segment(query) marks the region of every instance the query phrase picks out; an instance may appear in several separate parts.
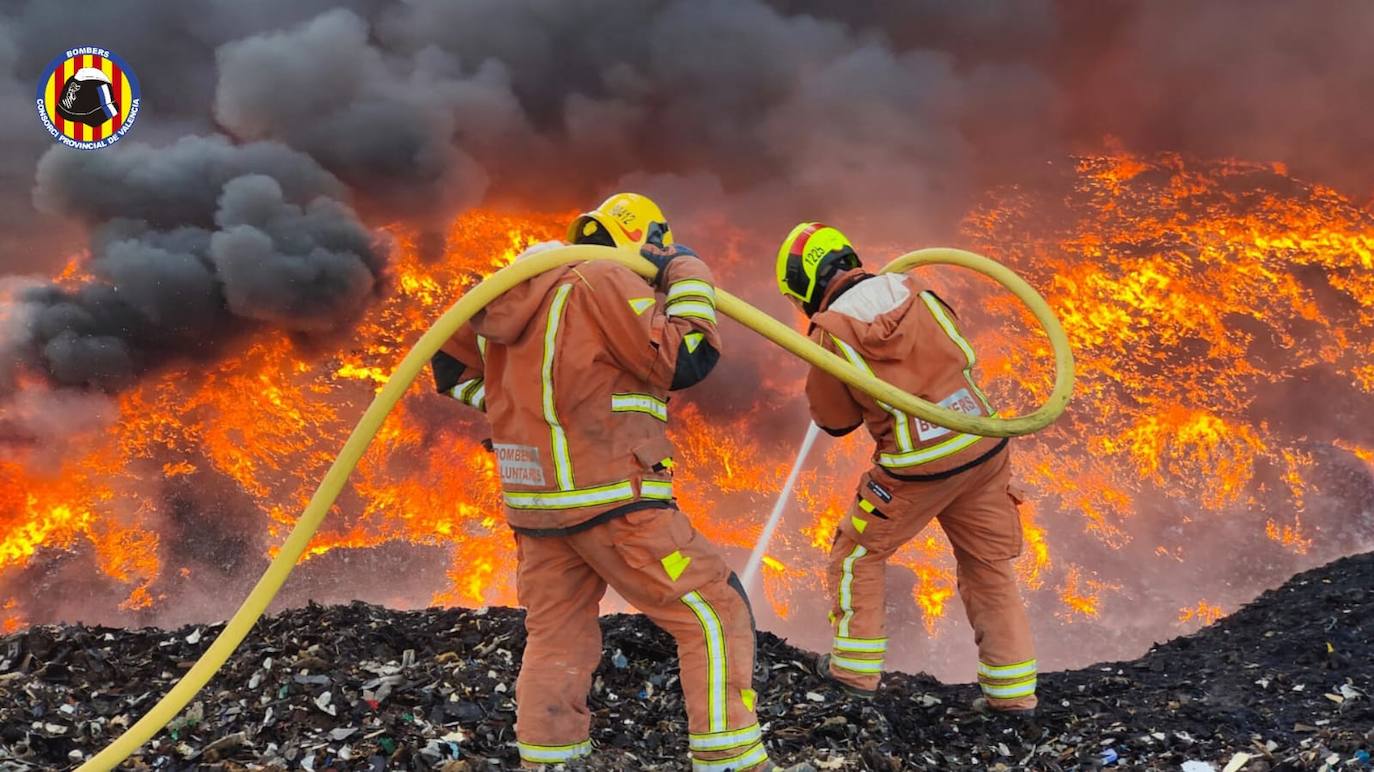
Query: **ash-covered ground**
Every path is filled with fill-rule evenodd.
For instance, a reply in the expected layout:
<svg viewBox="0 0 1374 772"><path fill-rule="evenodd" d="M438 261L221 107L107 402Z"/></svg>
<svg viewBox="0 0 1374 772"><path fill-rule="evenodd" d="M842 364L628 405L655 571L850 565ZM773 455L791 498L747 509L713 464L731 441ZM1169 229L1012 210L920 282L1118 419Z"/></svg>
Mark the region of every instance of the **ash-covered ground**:
<svg viewBox="0 0 1374 772"><path fill-rule="evenodd" d="M767 633L760 636L761 717L774 758L779 761L811 760L823 769L1078 769L1102 766L1177 769L1189 761L1234 770L1367 768L1374 739L1374 553L1344 559L1300 575L1205 630L1153 647L1143 658L1042 675L1042 708L1034 720L982 716L969 708L976 685L945 685L925 675L891 674L874 703L851 702L808 671L810 655ZM513 685L524 640L520 612L506 609L399 612L362 604L293 610L261 622L225 668L184 714L126 765L135 769L345 769L485 770L515 767ZM42 626L0 639L0 769L72 768L137 718L189 667L220 627L193 626L174 631ZM593 686L595 770L686 770L685 723L672 640L641 617L620 615L603 618L607 654Z"/></svg>

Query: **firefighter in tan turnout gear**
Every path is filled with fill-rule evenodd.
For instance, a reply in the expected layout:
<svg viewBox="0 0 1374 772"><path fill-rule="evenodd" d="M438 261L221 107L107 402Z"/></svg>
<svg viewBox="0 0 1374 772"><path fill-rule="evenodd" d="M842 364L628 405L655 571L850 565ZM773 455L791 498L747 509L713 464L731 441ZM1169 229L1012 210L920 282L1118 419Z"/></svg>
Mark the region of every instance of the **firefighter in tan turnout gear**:
<svg viewBox="0 0 1374 772"><path fill-rule="evenodd" d="M979 707L1022 714L1034 711L1037 667L1027 618L1012 566L1022 547L1017 492L1009 485L1009 441L954 432L908 415L848 386L819 368L812 368L806 388L813 420L831 435L842 436L865 424L876 443L873 468L860 479L854 504L839 526L830 557L832 649L818 660L818 670L858 697L872 697L879 684L886 649L884 572L887 558L937 518L951 543L957 563L958 588L978 646ZM957 326L955 312L936 295L905 274L866 274L851 244L837 229L810 221L794 228L778 250L776 269L780 291L800 306L811 321L810 338L854 365L924 399L970 415L989 416L995 413L971 375L976 354Z"/></svg>
<svg viewBox="0 0 1374 772"><path fill-rule="evenodd" d="M690 250L675 244L664 217L653 201L636 194L617 194L571 223L568 241L638 250L660 268L653 283L610 261L591 261L546 272L503 295L450 340L433 363L438 389L488 414L507 516L518 546L517 590L529 634L516 687L518 749L525 767L571 762L591 753L588 693L603 650L597 608L609 585L677 640L693 770L774 770L762 741L752 685L755 633L744 587L678 508L673 497L673 449L666 436L669 392L697 384L714 368L720 351L712 273Z"/></svg>

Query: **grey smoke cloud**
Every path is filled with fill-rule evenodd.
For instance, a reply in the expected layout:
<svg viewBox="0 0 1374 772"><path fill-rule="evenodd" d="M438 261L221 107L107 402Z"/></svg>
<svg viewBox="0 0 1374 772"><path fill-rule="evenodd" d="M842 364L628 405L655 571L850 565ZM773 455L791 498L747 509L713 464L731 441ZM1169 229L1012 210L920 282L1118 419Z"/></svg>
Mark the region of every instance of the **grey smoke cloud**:
<svg viewBox="0 0 1374 772"><path fill-rule="evenodd" d="M341 198L347 190L308 156L272 141L235 145L220 137L189 137L163 149L130 142L98 154L53 147L39 163L35 199L44 210L93 225L89 265L93 279L75 288L41 284L12 292L8 317L22 336L10 339L15 361L62 386L117 390L148 369L179 357L208 357L258 323L305 333L326 333L342 328L365 307L384 267L386 252Z"/></svg>

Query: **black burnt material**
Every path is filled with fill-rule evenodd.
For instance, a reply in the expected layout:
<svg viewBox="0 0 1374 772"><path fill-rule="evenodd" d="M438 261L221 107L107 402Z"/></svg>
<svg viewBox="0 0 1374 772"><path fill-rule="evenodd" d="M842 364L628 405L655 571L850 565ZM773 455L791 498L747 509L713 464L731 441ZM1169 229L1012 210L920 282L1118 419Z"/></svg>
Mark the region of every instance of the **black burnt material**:
<svg viewBox="0 0 1374 772"><path fill-rule="evenodd" d="M1157 646L1140 659L1042 676L1042 709L1032 721L980 715L969 708L977 687L942 684L927 676L890 675L874 703L851 702L808 672L807 655L768 633L761 636L761 714L775 761L810 760L822 769L1088 769L1108 765L1130 768L1201 769L1366 769L1374 738L1374 557L1362 554L1307 572L1198 633ZM520 612L505 609L396 612L363 604L336 607L311 606L264 620L194 704L126 765L130 769L490 770L515 767L513 689L523 638ZM45 625L0 639L0 770L72 768L142 714L190 666L220 627L199 625L170 632ZM641 617L620 615L603 619L607 651L593 689L595 770L686 770L685 725L672 641Z"/></svg>

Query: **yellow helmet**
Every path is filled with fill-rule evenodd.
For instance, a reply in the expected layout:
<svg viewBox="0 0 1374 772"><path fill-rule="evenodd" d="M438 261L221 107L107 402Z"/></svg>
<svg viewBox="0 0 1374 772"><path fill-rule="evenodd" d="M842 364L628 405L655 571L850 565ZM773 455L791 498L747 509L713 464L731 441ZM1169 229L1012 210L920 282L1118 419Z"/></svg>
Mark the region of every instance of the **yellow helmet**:
<svg viewBox="0 0 1374 772"><path fill-rule="evenodd" d="M808 316L815 313L824 294L826 283L838 272L859 267L860 262L850 242L838 229L816 222L803 222L795 227L781 244L777 256L776 271L780 293L799 300Z"/></svg>
<svg viewBox="0 0 1374 772"><path fill-rule="evenodd" d="M648 242L668 246L673 242L667 221L657 204L647 197L636 193L618 193L609 197L596 208L577 217L569 226L567 242L578 244L599 244L637 250Z"/></svg>

